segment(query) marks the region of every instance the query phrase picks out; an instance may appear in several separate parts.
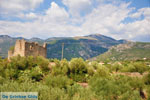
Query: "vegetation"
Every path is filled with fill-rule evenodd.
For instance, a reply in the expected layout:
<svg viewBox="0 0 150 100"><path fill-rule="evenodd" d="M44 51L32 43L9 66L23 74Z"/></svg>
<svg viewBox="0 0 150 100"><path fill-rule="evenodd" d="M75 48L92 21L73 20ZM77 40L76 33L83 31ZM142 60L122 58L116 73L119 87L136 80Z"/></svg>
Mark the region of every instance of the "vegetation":
<svg viewBox="0 0 150 100"><path fill-rule="evenodd" d="M130 43L118 45L113 47L103 54L100 55L96 57L97 61L104 61L109 59L110 60L131 60L146 59L150 59L150 43L142 42L128 42Z"/></svg>
<svg viewBox="0 0 150 100"><path fill-rule="evenodd" d="M65 59L62 60L52 59L49 60L41 57L31 57L33 56L26 57L22 57L18 56L10 59L11 60L4 59L0 59L0 92L38 92L38 96L39 100L138 100L145 99L150 100L150 60L126 61L108 61L101 63L95 61L89 62L91 61L86 61L81 58L74 58L69 61ZM133 76L128 73L139 73ZM85 82L88 86L84 86Z"/></svg>
<svg viewBox="0 0 150 100"><path fill-rule="evenodd" d="M9 50L14 51L14 48L16 47L12 46L9 48Z"/></svg>

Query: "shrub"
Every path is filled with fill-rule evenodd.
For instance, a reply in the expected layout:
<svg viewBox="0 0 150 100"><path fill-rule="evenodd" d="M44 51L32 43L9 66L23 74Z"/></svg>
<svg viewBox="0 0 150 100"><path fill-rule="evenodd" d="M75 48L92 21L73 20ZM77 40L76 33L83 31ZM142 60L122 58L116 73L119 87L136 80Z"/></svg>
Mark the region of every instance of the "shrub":
<svg viewBox="0 0 150 100"><path fill-rule="evenodd" d="M12 68L8 68L4 70L3 73L3 77L7 79L17 79L19 75L19 70L17 70Z"/></svg>
<svg viewBox="0 0 150 100"><path fill-rule="evenodd" d="M66 59L62 59L64 60L61 60L61 68L63 75L67 75L69 72L69 65L67 60Z"/></svg>
<svg viewBox="0 0 150 100"><path fill-rule="evenodd" d="M38 99L41 100L70 100L69 95L68 97L68 93L67 95L64 89L56 88L57 87L53 88L44 87L46 88L41 88L39 91L38 89L39 93Z"/></svg>
<svg viewBox="0 0 150 100"><path fill-rule="evenodd" d="M95 71L93 67L89 66L88 69L88 74L89 76L93 76L94 75L94 71Z"/></svg>
<svg viewBox="0 0 150 100"><path fill-rule="evenodd" d="M136 88L135 90L133 89L131 84L129 84L132 80L133 79L125 76L114 76L110 78L95 77L91 78L91 80L89 82L90 89L94 92L95 92L96 95L100 96L101 99L112 100L118 99L121 100L123 99L124 100L131 98L129 99L135 98L133 99L141 100L140 94L138 90Z"/></svg>
<svg viewBox="0 0 150 100"><path fill-rule="evenodd" d="M115 71L116 72L120 71L123 67L120 62L117 62L113 63L113 64L111 68L111 71Z"/></svg>
<svg viewBox="0 0 150 100"><path fill-rule="evenodd" d="M140 62L137 62L133 63L133 66L135 67L134 71L141 73L141 74L145 72L146 70L147 72L147 68L145 64L145 63Z"/></svg>
<svg viewBox="0 0 150 100"><path fill-rule="evenodd" d="M77 92L78 94L79 89L83 88L81 86L77 84L73 84L72 86L67 86L67 88L66 92L68 93L69 97L73 97Z"/></svg>
<svg viewBox="0 0 150 100"><path fill-rule="evenodd" d="M143 77L143 80L146 85L150 85L150 72L148 72L148 74Z"/></svg>
<svg viewBox="0 0 150 100"><path fill-rule="evenodd" d="M150 100L150 87L149 84L146 88L147 92L146 90L148 98L147 100Z"/></svg>
<svg viewBox="0 0 150 100"><path fill-rule="evenodd" d="M71 73L69 76L70 78L77 82L87 82L88 74L77 74Z"/></svg>
<svg viewBox="0 0 150 100"><path fill-rule="evenodd" d="M42 71L39 66L35 66L37 67L32 68L30 73L31 73L32 80L33 79L37 80L35 81L40 81L41 80L43 75Z"/></svg>
<svg viewBox="0 0 150 100"><path fill-rule="evenodd" d="M146 75L142 78L129 77L129 76L115 74L111 74L111 70L116 71L137 72L141 73L146 72L150 69L145 65L149 65L149 61L123 61L121 66L117 63L101 65L96 62L89 63L89 61L85 61L81 58L74 58L69 62L65 59L61 60L61 61L54 59L55 65L49 70L48 66L50 61L41 57L33 57L31 56L27 57L23 57L17 56L19 57L14 57L9 61L5 59L0 59L0 91L5 92L9 91L16 92L38 92L38 100L129 100L127 99L136 100L141 100L140 91L146 91L147 95L150 96L150 81L149 76L150 78L150 73ZM79 85L77 82L88 82L88 86L85 88Z"/></svg>
<svg viewBox="0 0 150 100"><path fill-rule="evenodd" d="M100 65L99 66L95 74L96 76L105 77L109 76L109 69L107 67Z"/></svg>
<svg viewBox="0 0 150 100"><path fill-rule="evenodd" d="M125 66L120 70L123 72L134 72L135 67L131 64L129 64Z"/></svg>
<svg viewBox="0 0 150 100"><path fill-rule="evenodd" d="M61 60L62 61L55 60L55 64L57 64L53 67L51 73L53 73L51 74L55 76L56 75L68 75L69 73L69 65L67 60L65 59Z"/></svg>
<svg viewBox="0 0 150 100"><path fill-rule="evenodd" d="M28 68L30 69L37 66L37 64L36 57L30 56L29 56L26 58L28 63Z"/></svg>
<svg viewBox="0 0 150 100"><path fill-rule="evenodd" d="M30 73L31 75L31 71L30 70L26 70L24 71L20 71L19 75L18 76L18 82L21 83L31 81L32 79Z"/></svg>
<svg viewBox="0 0 150 100"><path fill-rule="evenodd" d="M84 88L77 84L73 84L75 85L69 86L67 88L67 92L65 92L69 95L70 99L68 100L97 100L97 97L95 93L88 88Z"/></svg>
<svg viewBox="0 0 150 100"><path fill-rule="evenodd" d="M122 71L125 72L138 72L142 74L143 73L148 70L148 68L145 63L141 62L129 62L131 63L127 64L127 66L123 67Z"/></svg>
<svg viewBox="0 0 150 100"><path fill-rule="evenodd" d="M82 58L73 58L70 62L70 69L71 73L82 74L87 73L87 71L86 64Z"/></svg>
<svg viewBox="0 0 150 100"><path fill-rule="evenodd" d="M86 80L87 75L86 77L87 71L87 69L86 64L82 58L73 58L70 62L70 67L69 65L70 71L69 75L70 74L69 76L75 81L85 82Z"/></svg>
<svg viewBox="0 0 150 100"><path fill-rule="evenodd" d="M66 76L59 76L61 75L55 76L49 75L44 78L44 82L47 86L52 87L62 88L66 88L68 86L73 84L73 81L71 80Z"/></svg>
<svg viewBox="0 0 150 100"><path fill-rule="evenodd" d="M24 70L28 67L28 63L25 57L17 56L15 57L13 57L11 58L10 67L16 69L20 70Z"/></svg>
<svg viewBox="0 0 150 100"><path fill-rule="evenodd" d="M94 61L93 62L92 60L91 65L94 69L97 69L99 65L98 62Z"/></svg>
<svg viewBox="0 0 150 100"><path fill-rule="evenodd" d="M41 68L43 72L48 72L50 70L48 66L49 64L49 60L44 58L40 56L36 57L36 64Z"/></svg>
<svg viewBox="0 0 150 100"><path fill-rule="evenodd" d="M51 75L55 76L59 75L63 75L62 69L59 67L60 68L54 67L53 66L51 73Z"/></svg>
<svg viewBox="0 0 150 100"><path fill-rule="evenodd" d="M4 78L0 76L0 84L3 84L5 80Z"/></svg>

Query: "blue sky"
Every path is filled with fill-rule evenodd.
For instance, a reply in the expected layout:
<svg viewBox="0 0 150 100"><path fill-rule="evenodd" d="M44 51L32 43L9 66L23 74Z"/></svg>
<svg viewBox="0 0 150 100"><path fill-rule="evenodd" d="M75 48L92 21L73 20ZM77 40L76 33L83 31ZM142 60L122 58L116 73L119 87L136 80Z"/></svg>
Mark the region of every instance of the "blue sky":
<svg viewBox="0 0 150 100"><path fill-rule="evenodd" d="M23 37L27 38L38 37L44 39L51 37L66 37L79 36L83 36L91 34L101 34L112 37L116 39L126 39L135 41L139 41L150 42L150 0L0 0L0 35L9 35L15 37Z"/></svg>

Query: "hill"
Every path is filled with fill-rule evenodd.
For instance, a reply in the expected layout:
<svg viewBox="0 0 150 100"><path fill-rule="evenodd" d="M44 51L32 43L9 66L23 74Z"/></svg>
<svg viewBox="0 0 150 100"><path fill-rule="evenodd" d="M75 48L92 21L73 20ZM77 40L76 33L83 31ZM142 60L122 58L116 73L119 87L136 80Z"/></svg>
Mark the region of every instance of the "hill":
<svg viewBox="0 0 150 100"><path fill-rule="evenodd" d="M48 50L47 54L48 58L56 58L60 59L61 57L62 43L64 43L64 58L68 59L69 60L74 57L81 57L85 59L88 59L92 57L96 56L105 52L112 46L117 45L121 43L124 43L117 40L113 39L112 38L97 34L93 34L95 35L83 36L85 37L79 37L67 38L53 41L49 42L47 49Z"/></svg>
<svg viewBox="0 0 150 100"><path fill-rule="evenodd" d="M147 58L150 59L150 43L138 42L129 42L126 44L122 44L115 46L111 47L108 51L103 54L100 55L92 59L95 59L99 61L103 61L108 59L111 60L134 60L143 59Z"/></svg>
<svg viewBox="0 0 150 100"><path fill-rule="evenodd" d="M19 39L17 38L13 38L9 36L5 35L0 35L0 56L3 57L7 57L7 54L8 50L10 47L11 46L15 44L16 39Z"/></svg>
<svg viewBox="0 0 150 100"><path fill-rule="evenodd" d="M79 37L57 37L49 38L45 40L38 38L25 39L27 41L33 42L37 42L41 44L44 42L48 43L47 48L47 57L50 58L54 58L61 59L62 43L64 43L64 58L68 59L69 60L74 57L81 57L85 59L88 59L92 57L97 56L105 52L112 46L124 43L127 41L123 40L116 40L112 38L102 35L98 34L94 34L94 35L83 36ZM5 57L7 57L7 52L10 47L14 45L16 40L18 39L22 39L22 37L20 37L16 38L5 35L1 35L0 38L0 56Z"/></svg>

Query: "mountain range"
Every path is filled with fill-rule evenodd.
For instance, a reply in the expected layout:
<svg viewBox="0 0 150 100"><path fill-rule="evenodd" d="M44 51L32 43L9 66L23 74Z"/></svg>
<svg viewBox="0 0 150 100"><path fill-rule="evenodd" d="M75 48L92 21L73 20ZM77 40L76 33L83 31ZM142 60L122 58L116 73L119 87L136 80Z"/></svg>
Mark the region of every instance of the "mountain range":
<svg viewBox="0 0 150 100"><path fill-rule="evenodd" d="M105 36L100 34L93 34L91 35L86 36L70 37L57 37L49 38L44 40L39 38L34 38L28 39L21 37L11 37L7 35L0 35L0 56L4 58L7 57L7 53L10 47L14 45L16 40L19 39L25 39L26 41L33 42L37 42L40 44L44 43L45 41L48 45L47 46L47 58L54 58L61 59L62 49L62 44L64 44L64 53L63 57L69 60L72 58L77 57L81 57L85 59L88 59L99 55L107 51L111 47L120 44L127 43L127 41L125 40L116 40L110 37Z"/></svg>

